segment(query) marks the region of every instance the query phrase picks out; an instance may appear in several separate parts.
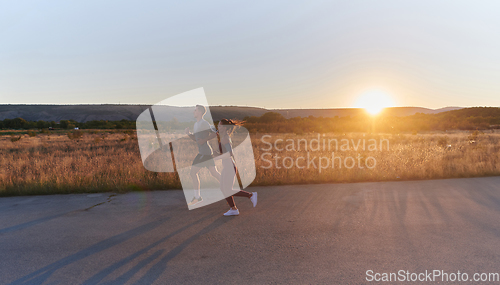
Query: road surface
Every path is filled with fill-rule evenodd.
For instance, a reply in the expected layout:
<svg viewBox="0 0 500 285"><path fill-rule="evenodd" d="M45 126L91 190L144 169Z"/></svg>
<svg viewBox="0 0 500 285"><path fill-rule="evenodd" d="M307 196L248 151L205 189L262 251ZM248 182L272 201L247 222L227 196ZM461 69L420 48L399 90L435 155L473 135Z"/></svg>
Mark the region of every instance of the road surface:
<svg viewBox="0 0 500 285"><path fill-rule="evenodd" d="M259 202L255 209L246 198L236 197L241 214L235 217L221 216L228 208L224 201L191 211L187 207L182 191L164 191L138 192L116 195L109 193L19 197L0 198L0 284L341 284L362 284L390 273L401 278L401 269L407 278L435 270L448 274L472 279L475 273L500 273L500 177L370 183L279 186L249 188L259 193ZM436 284L444 280L435 276Z"/></svg>

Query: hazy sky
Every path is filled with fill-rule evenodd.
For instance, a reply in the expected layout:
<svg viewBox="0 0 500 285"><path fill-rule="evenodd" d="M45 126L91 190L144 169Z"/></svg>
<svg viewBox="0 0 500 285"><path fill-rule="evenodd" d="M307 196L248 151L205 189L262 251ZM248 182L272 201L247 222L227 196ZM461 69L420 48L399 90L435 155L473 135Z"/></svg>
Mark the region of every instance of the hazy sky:
<svg viewBox="0 0 500 285"><path fill-rule="evenodd" d="M271 108L322 108L351 107L364 90L376 88L392 95L397 106L418 106L436 108L447 106L500 106L500 1L283 1L88 1L0 1L0 104L22 104L129 103L154 104L170 96L203 86L211 105L244 105Z"/></svg>

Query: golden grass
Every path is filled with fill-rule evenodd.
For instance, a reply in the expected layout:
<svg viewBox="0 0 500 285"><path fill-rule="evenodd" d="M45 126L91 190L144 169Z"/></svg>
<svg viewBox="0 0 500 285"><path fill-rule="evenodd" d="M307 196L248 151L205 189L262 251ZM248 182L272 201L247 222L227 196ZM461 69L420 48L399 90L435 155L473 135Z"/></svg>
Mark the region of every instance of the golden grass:
<svg viewBox="0 0 500 285"><path fill-rule="evenodd" d="M334 157L341 157L344 163L347 157L355 158L356 166L350 169L344 164L339 168L338 162L332 169L330 160L330 166L319 173L318 169L313 167L301 169L296 167L276 169L273 160L273 168L259 172L253 185L325 183L336 182L342 183L349 182L408 180L471 177L500 175L500 134L483 134L476 138L476 143L471 145L469 133L447 134L392 135L376 134L372 135L354 134L337 135L331 134L324 135L327 140L336 138L339 142L343 139L354 140L355 144L360 139L375 139L379 141L386 138L389 142L389 150L384 143L382 151L354 150L353 143L348 151L336 150ZM303 151L294 152L290 151L274 151L262 151L270 147L257 137L253 140L257 165L270 165L260 157L265 152L272 153L273 157L277 155L281 158L287 155L295 160L298 156L306 156L307 152ZM296 140L300 138L305 138L309 141L317 137L317 133L312 135L277 135L265 140L271 142L279 138L285 140L278 148L283 148L286 144L286 139ZM370 170L362 163L363 169L358 168L358 154L361 162L368 157L373 157L376 161L376 166ZM311 157L331 157L332 151L321 151L309 151ZM351 166L353 161L348 158L347 166ZM300 161L302 166L306 165L305 161Z"/></svg>
<svg viewBox="0 0 500 285"><path fill-rule="evenodd" d="M40 135L32 138L25 134L20 141L10 142L10 136L0 137L0 150L2 154L0 158L0 195L44 194L89 192L120 191L147 189L179 188L180 184L175 173L156 173L145 170L141 161L136 139L132 136L121 133L110 133L90 134L86 133L81 138L72 140L66 134Z"/></svg>
<svg viewBox="0 0 500 285"><path fill-rule="evenodd" d="M22 135L20 140L12 140L10 135L0 136L0 195L50 194L59 193L82 193L112 191L119 192L123 191L157 189L181 189L178 174L150 172L143 167L135 134L101 132L85 133L80 137L63 133L55 134ZM333 151L335 156L343 160L348 157L353 157L356 162L372 156L376 161L376 165L373 169L356 167L349 169L345 165L325 168L320 171L314 167L299 169L296 164L287 170L282 164L280 169L275 167L274 157L279 156L280 164L283 157L290 157L287 161L289 166L291 160L307 156L307 152L302 147L300 151L279 151L273 148L267 151L268 145L262 141L262 134L252 135L257 172L256 180L251 185L266 185L377 181L428 179L500 175L500 133L478 134L474 144L470 144L470 133L458 132L450 134L442 133L411 135L413 134L326 134L320 139L354 140L385 139L389 140L389 150L384 146L383 151L354 150L352 144L350 150L329 150L309 151L310 158L316 157L316 166L320 157L331 157ZM277 147L285 147L287 138L293 140L304 139L310 141L317 138L317 134L296 135L292 134L271 134L264 140L272 143L277 139L284 140ZM262 168L270 164L263 159L273 160L273 167L269 169ZM300 166L306 166L306 162L302 160Z"/></svg>

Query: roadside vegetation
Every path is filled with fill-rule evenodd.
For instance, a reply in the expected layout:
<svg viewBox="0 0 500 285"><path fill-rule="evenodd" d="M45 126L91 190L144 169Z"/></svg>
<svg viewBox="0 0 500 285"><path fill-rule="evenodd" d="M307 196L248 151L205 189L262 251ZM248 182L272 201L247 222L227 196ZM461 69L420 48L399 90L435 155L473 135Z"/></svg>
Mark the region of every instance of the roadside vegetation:
<svg viewBox="0 0 500 285"><path fill-rule="evenodd" d="M382 133L356 132L344 133L336 132L314 133L251 133L256 164L257 176L252 185L280 185L285 184L336 183L470 177L500 175L500 132L493 130L485 131L468 131L413 133ZM157 173L146 170L142 163L135 130L61 130L52 132L42 132L24 133L17 131L0 135L0 196L67 193L118 192L163 189L180 189L181 185L176 173ZM348 149L285 149L287 142L305 140L310 142L319 136L320 139L340 141L344 139L354 142L373 139L377 141L386 140L389 144L375 150L355 148L355 144L350 144ZM332 151L337 164L318 170L319 157L332 157ZM299 164L289 167L291 162L308 155L315 158L316 168L312 166L303 168L296 167L306 165L306 160L299 159ZM376 166L372 168L362 164L349 168L353 159L362 162L371 157L368 165L373 167L376 160ZM208 173L204 170L201 179L210 179ZM274 167L267 168L271 161Z"/></svg>
<svg viewBox="0 0 500 285"><path fill-rule="evenodd" d="M251 134L257 175L252 185L267 185L380 181L490 176L500 174L500 108L468 108L431 115L420 114L404 117L394 117L387 113L372 117L362 112L355 116L338 118L308 117L286 118L277 113L270 112L258 117L245 117L245 126ZM177 173L157 173L146 170L141 161L134 121L99 121L79 122L64 119L59 122L27 121L21 118L0 120L0 196L16 195L148 190L161 189L180 189L181 185ZM300 140L310 142L317 140L353 142L346 147L331 149L292 148L286 145ZM161 128L182 129L192 126L192 122L179 122L175 119L169 122L156 122ZM354 142L369 141L386 142L387 146L374 149L361 148ZM212 179L205 171L201 171L202 179ZM186 162L192 157L185 157Z"/></svg>

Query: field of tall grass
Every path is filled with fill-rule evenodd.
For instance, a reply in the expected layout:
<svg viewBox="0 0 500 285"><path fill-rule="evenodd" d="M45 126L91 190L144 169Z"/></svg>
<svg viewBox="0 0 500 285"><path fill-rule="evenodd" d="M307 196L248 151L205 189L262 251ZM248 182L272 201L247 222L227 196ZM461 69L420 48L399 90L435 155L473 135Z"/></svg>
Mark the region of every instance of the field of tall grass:
<svg viewBox="0 0 500 285"><path fill-rule="evenodd" d="M346 182L381 181L470 177L500 175L500 133L456 132L452 133L399 134L326 133L319 136L320 141L337 141L339 145L330 144L330 148L317 148L318 134L251 134L257 174L252 185L268 185ZM146 170L142 163L135 132L129 131L112 132L98 131L83 132L74 131L67 133L0 134L0 196L36 194L110 192L162 189L180 189L181 185L177 173L157 173ZM210 179L207 171L203 169L201 180ZM370 143L377 142L377 149L368 149ZM314 162L307 167L307 155ZM330 165L325 167L327 157ZM367 144L362 149L363 141ZM307 151L305 143L309 143Z"/></svg>

